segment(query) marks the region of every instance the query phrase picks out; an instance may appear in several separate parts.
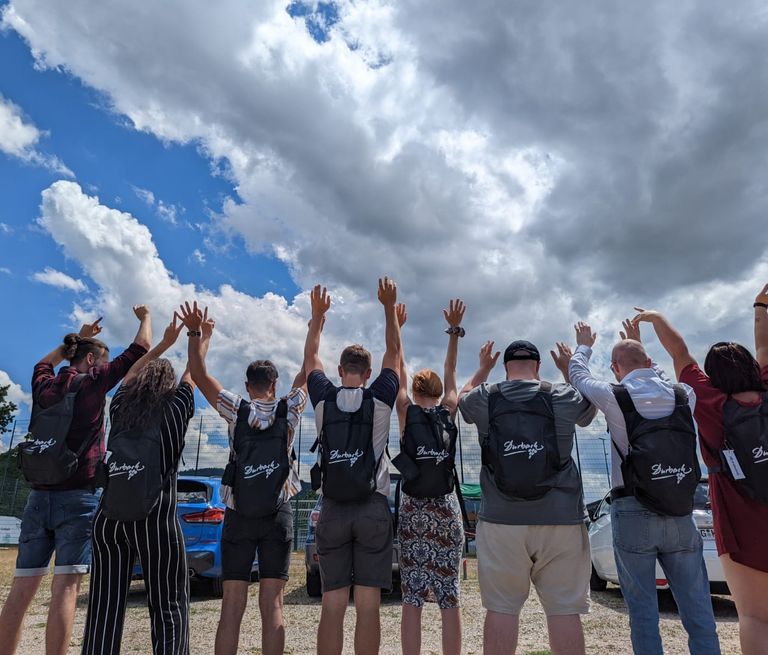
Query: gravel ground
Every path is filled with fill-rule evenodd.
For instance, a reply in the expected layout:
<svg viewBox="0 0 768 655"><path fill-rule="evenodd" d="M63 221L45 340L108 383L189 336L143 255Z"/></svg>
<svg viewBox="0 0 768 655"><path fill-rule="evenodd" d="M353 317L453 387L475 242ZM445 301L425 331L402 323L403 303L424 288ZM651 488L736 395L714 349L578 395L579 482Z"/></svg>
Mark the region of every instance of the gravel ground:
<svg viewBox="0 0 768 655"><path fill-rule="evenodd" d="M610 585L606 592L593 592L591 613L583 618L588 653L630 653L628 619L621 595L617 587ZM287 630L286 652L296 655L313 653L320 612L320 600L308 598L304 588L303 553L297 553L294 557L285 600L285 614ZM194 587L191 608L191 641L193 654L212 654L221 601L205 595L206 587ZM462 583L462 610L464 625L463 654L481 653L483 611L481 606L474 559L468 562L468 579ZM130 594L122 653L151 653L148 617L143 583L134 581ZM547 653L547 636L544 614L533 592L522 613L518 654ZM662 636L667 655L688 654L686 637L669 591L659 594ZM28 612L19 655L43 654L47 601L42 590ZM734 605L729 596L712 596L723 655L739 654L737 620ZM382 605L382 654L400 653L399 639L400 597L394 594L384 597ZM258 584L252 584L240 642L240 653L261 653L257 597ZM440 654L440 633L439 610L432 604L424 609L423 654ZM0 554L0 602L4 602L11 580L15 558L15 549L1 549ZM70 653L79 653L87 600L87 582L81 591ZM350 605L346 620L345 654L353 652L354 608ZM51 581L45 579L43 590Z"/></svg>

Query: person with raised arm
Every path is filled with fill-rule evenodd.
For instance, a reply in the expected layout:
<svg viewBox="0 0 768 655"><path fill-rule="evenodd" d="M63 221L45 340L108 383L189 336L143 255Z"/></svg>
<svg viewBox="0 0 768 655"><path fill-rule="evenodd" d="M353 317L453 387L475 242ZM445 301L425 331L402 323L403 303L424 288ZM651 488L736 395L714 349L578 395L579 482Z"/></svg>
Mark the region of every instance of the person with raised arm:
<svg viewBox="0 0 768 655"><path fill-rule="evenodd" d="M459 596L459 571L464 543L462 512L455 489L459 482L455 474L455 458L458 430L454 420L458 405L456 368L459 338L465 333L461 325L466 305L459 299L449 301L449 306L443 313L449 327L445 331L449 336L442 381L436 372L426 369L415 372L411 386L412 400L408 394L408 381L403 347L400 358L400 387L397 400L397 410L401 436L401 453L392 460L403 476L401 504L399 508L397 528L400 547L400 571L402 595L401 642L403 655L418 655L421 650L421 629L422 609L426 601L436 601L441 611L443 655L457 655L461 654L462 636ZM397 307L398 320L401 330L407 319L406 306L400 303Z"/></svg>
<svg viewBox="0 0 768 655"><path fill-rule="evenodd" d="M341 655L344 642L344 618L353 584L356 614L354 652L358 655L376 655L380 646L380 590L390 590L392 585L392 556L393 532L388 500L390 486L389 459L386 453L391 415L399 390L400 330L396 314L397 288L393 281L386 277L378 281L378 297L385 314L385 351L379 376L367 387L372 372L370 353L359 344L350 345L342 351L338 368L342 386L335 386L325 374L319 352L322 324L332 301L326 290L317 285L310 294L312 314L305 345L304 362L310 399L315 410L318 439L315 444L319 458L312 471L312 484L323 496L316 531L316 539L323 594L317 645L318 655Z"/></svg>
<svg viewBox="0 0 768 655"><path fill-rule="evenodd" d="M628 608L633 651L639 655L662 655L655 570L657 562L661 565L677 603L682 623L687 632L690 652L695 655L718 655L720 650L710 598L709 582L703 557L703 543L692 516L694 495L699 479L695 431L692 412L698 401L689 385L674 385L648 357L635 322L626 320L612 351L611 369L618 384L595 378L588 367L596 337L588 323L580 322L575 326L577 347L568 367L571 383L605 415L612 441L611 512L615 559L622 593Z"/></svg>
<svg viewBox="0 0 768 655"><path fill-rule="evenodd" d="M161 357L176 342L183 325L175 314L159 343L132 365L110 405L110 433L103 465L105 488L95 518L92 538L93 558L87 613L81 655L118 655L120 651L128 596L133 573L134 561L139 560L146 585L153 653L167 655L185 655L189 653L189 586L184 538L177 516L176 474L184 446L187 426L194 412L194 385L187 367L177 384L175 371L169 360Z"/></svg>
<svg viewBox="0 0 768 655"><path fill-rule="evenodd" d="M229 655L237 652L242 621L248 600L248 591L254 557L258 555L259 587L258 601L262 627L261 642L263 655L280 655L285 650L285 629L283 613L283 595L289 572L293 535L293 513L289 500L302 489L293 455L295 429L306 404L306 383L303 366L294 378L290 392L284 397L277 397L278 370L270 360L252 360L245 372L245 397L227 389L207 371L205 356L214 327L213 321L207 318L207 308L201 312L194 303L192 308L183 306L182 316L191 333L188 354L192 376L204 397L228 424L230 458L222 483L221 493L226 506L222 536L222 563L223 597L215 644L215 655Z"/></svg>
<svg viewBox="0 0 768 655"><path fill-rule="evenodd" d="M45 634L45 652L49 655L65 655L68 651L74 621L77 597L82 577L90 571L92 522L99 500L99 493L96 489L96 470L104 452L104 409L106 396L150 346L151 330L149 311L144 305L137 305L132 310L141 323L133 342L125 351L109 362L109 347L96 337L102 331L101 318L64 337L64 342L35 364L32 382L33 409L28 438L20 446L22 469L32 488L23 513L14 579L0 615L0 655L11 655L15 653L21 634L24 617L55 552L55 564ZM65 360L69 362L55 373L55 368ZM55 450L59 457L46 457Z"/></svg>
<svg viewBox="0 0 768 655"><path fill-rule="evenodd" d="M540 353L535 345L525 340L512 341L504 353L505 379L493 385L486 382L501 353L493 353L494 342L488 340L481 349L478 370L460 392L459 408L465 421L476 424L483 458L480 476L482 498L476 531L478 575L482 605L486 610L483 639L484 655L505 655L516 650L519 628L519 614L528 597L531 581L535 586L546 615L551 652L555 655L583 655L585 647L580 615L589 612L590 549L585 522L586 514L579 472L571 456L576 425L587 426L597 411L567 380L568 348L561 344L552 355L566 383L551 383L540 380Z"/></svg>
<svg viewBox="0 0 768 655"><path fill-rule="evenodd" d="M755 358L744 345L726 341L715 343L706 354L703 371L690 353L683 338L661 313L638 308L633 323L650 323L662 345L672 358L678 380L694 388L697 398L694 414L698 427L702 457L709 470L709 489L716 545L725 576L738 612L741 650L744 655L766 655L768 649L768 504L768 283L757 295L754 302Z"/></svg>

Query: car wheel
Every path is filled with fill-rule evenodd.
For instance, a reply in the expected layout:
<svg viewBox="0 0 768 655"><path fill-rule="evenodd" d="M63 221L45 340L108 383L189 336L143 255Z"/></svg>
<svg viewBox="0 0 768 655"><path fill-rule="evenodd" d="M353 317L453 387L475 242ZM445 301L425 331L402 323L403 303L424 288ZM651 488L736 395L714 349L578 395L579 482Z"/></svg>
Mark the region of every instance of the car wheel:
<svg viewBox="0 0 768 655"><path fill-rule="evenodd" d="M607 581L599 577L593 565L592 567L591 574L589 585L592 591L605 591L607 587Z"/></svg>
<svg viewBox="0 0 768 655"><path fill-rule="evenodd" d="M322 595L321 579L319 571L315 572L311 572L307 571L306 576L306 587L308 596L315 598L323 596Z"/></svg>
<svg viewBox="0 0 768 655"><path fill-rule="evenodd" d="M223 579L219 577L211 578L211 593L213 597L219 598L223 597Z"/></svg>

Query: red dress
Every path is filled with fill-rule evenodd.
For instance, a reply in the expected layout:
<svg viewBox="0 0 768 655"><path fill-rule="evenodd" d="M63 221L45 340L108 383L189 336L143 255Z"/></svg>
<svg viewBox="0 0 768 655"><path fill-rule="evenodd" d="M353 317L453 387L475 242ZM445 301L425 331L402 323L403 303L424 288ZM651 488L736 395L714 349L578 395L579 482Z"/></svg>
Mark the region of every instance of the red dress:
<svg viewBox="0 0 768 655"><path fill-rule="evenodd" d="M709 490L713 516L715 538L718 554L729 554L733 561L768 573L768 505L745 497L738 491L734 482L722 472L709 475ZM701 452L707 467L718 466L722 463L710 451L718 453L724 442L723 409L728 395L714 387L707 376L696 364L687 366L681 373L679 381L692 387L696 395L694 416L696 420L702 445ZM768 388L768 366L761 373L764 382ZM745 406L754 406L760 403L740 403Z"/></svg>

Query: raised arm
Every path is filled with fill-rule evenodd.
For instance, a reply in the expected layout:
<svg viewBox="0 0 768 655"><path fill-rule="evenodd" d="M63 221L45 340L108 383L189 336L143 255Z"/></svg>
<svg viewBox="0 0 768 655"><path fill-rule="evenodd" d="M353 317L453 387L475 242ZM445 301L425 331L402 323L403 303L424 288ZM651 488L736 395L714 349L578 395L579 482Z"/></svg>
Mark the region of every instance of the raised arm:
<svg viewBox="0 0 768 655"><path fill-rule="evenodd" d="M181 314L181 319L189 334L188 349L188 358L187 369L192 382L197 385L203 395L212 407L216 408L219 394L223 387L215 378L208 374L205 361L210 341L215 325L215 321L207 317L207 306L203 312L198 307L196 301L190 306L188 301L180 306Z"/></svg>
<svg viewBox="0 0 768 655"><path fill-rule="evenodd" d="M754 309L755 313L755 341L756 357L761 370L768 365L768 285L767 283L755 299Z"/></svg>
<svg viewBox="0 0 768 655"><path fill-rule="evenodd" d="M408 406L412 403L408 395L408 380L403 347L401 342L400 358L398 370L399 376L399 384L398 395L396 401L396 406L401 436L404 431ZM402 328L407 320L407 313L405 304L399 302L396 306L396 314L399 327Z"/></svg>
<svg viewBox="0 0 768 655"><path fill-rule="evenodd" d="M55 368L64 360L64 345L59 345L53 350L38 361L38 364L48 364ZM100 317L92 323L83 324L78 334L79 337L87 338L94 337L102 331L101 322L104 318Z"/></svg>
<svg viewBox="0 0 768 655"><path fill-rule="evenodd" d="M569 345L563 342L556 342L557 352L551 349L550 353L556 366L561 373L566 383L570 384L569 370L569 364L572 357L573 353Z"/></svg>
<svg viewBox="0 0 768 655"><path fill-rule="evenodd" d="M140 322L139 328L136 335L133 340L137 345L141 346L147 350L151 349L152 335L151 320L149 308L145 305L137 305L133 307L134 313Z"/></svg>
<svg viewBox="0 0 768 655"><path fill-rule="evenodd" d="M459 394L459 399L471 391L471 390L487 381L489 375L499 358L501 353L500 351L493 353L494 341L487 341L481 348L479 356L479 366L477 370L470 380L464 385Z"/></svg>
<svg viewBox="0 0 768 655"><path fill-rule="evenodd" d="M466 307L461 299L449 300L449 307L442 312L449 326L446 331L449 335L443 375L444 393L441 403L454 415L458 406L458 396L456 374L459 338L463 336L464 332L461 326Z"/></svg>
<svg viewBox="0 0 768 655"><path fill-rule="evenodd" d="M387 368L398 372L401 354L401 344L400 329L396 313L397 297L397 287L395 282L387 277L378 280L378 298L384 307L385 317L385 344L386 348L382 363L382 369Z"/></svg>
<svg viewBox="0 0 768 655"><path fill-rule="evenodd" d="M660 312L634 307L639 312L631 321L636 325L642 322L647 322L652 325L661 344L672 359L675 373L679 380L682 371L691 364L696 364L696 360L692 357L682 336L675 330L664 316Z"/></svg>
<svg viewBox="0 0 768 655"><path fill-rule="evenodd" d="M184 325L179 321L177 325L177 316L175 312L170 323L165 329L163 337L157 345L142 356L133 364L123 379L123 386L136 378L139 373L149 362L158 358L175 343L181 330Z"/></svg>
<svg viewBox="0 0 768 655"><path fill-rule="evenodd" d="M325 319L325 315L331 304L331 297L327 292L327 288L316 285L310 293L311 311L311 318L308 327L307 337L305 343L303 369L307 377L313 370L318 370L323 371L323 365L319 355L320 339Z"/></svg>

